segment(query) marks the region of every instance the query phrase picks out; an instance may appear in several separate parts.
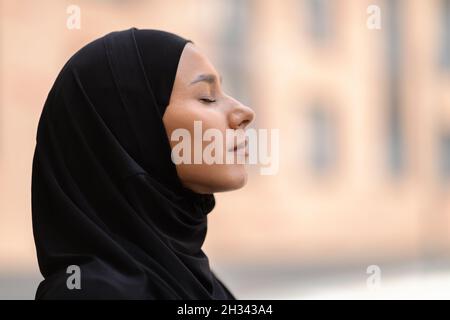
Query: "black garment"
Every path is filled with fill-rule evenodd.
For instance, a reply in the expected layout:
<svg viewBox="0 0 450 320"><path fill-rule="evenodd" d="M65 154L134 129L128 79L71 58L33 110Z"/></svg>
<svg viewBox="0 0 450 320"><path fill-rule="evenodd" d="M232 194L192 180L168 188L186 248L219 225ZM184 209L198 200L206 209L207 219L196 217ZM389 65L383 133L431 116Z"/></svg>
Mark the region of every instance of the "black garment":
<svg viewBox="0 0 450 320"><path fill-rule="evenodd" d="M235 299L210 269L208 258L201 249L207 230L207 215L215 206L214 196L197 194L182 186L170 155L170 146L161 118L169 101L181 53L188 40L166 31L132 29L111 33L88 44L71 57L58 76L46 100L38 126L36 147L33 162L32 189L32 210L34 235L40 269L45 279L39 286L35 297L40 299ZM80 266L81 273L81 289L69 289L66 284L68 277L67 268L72 265Z"/></svg>

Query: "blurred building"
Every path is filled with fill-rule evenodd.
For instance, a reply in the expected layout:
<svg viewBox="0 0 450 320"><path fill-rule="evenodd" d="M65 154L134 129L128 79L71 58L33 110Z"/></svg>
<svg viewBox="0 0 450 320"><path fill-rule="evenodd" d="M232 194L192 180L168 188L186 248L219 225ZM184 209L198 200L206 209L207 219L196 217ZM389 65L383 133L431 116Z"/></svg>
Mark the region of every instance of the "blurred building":
<svg viewBox="0 0 450 320"><path fill-rule="evenodd" d="M108 32L132 27L164 29L182 35L192 40L206 52L223 76L226 90L256 110L255 128L280 129L280 165L278 175L261 176L257 167L251 167L249 184L243 190L217 195L217 206L210 216L206 249L214 266L247 266L264 265L275 269L287 266L340 266L376 264L434 257L447 259L450 245L450 0L351 0L341 1L319 0L141 1L30 1L1 1L0 156L0 273L7 276L16 273L38 274L32 234L30 201L31 165L37 121L49 89L65 61L83 45ZM66 26L67 6L77 4L81 10L81 30L69 30ZM381 29L369 29L367 9L371 4L381 8Z"/></svg>
<svg viewBox="0 0 450 320"><path fill-rule="evenodd" d="M234 243L233 256L242 251L242 256L253 260L256 250L265 261L289 258L299 262L318 263L409 259L423 256L448 255L450 200L448 196L450 105L450 21L449 1L346 1L307 0L282 2L260 1L247 11L247 41L251 97L259 118L258 127L281 128L281 161L279 174L271 177L254 176L242 196L244 202L251 204L245 213L235 209L237 193L224 196L231 203L223 215L230 227L220 229L224 234L221 244L225 246L233 238ZM365 25L369 15L365 11L373 3L381 8L381 30L371 30Z"/></svg>
<svg viewBox="0 0 450 320"><path fill-rule="evenodd" d="M215 247L227 247L233 242L233 250L220 252L221 257L229 251L230 259L239 255L250 264L258 256L264 264L347 264L363 262L372 263L448 256L450 200L448 196L450 105L450 27L449 0L427 1L348 1L304 0L279 3L274 1L234 2L240 12L247 12L246 17L236 16L236 21L247 36L242 45L246 52L247 68L231 79L250 79L245 85L251 97L251 104L257 111L258 127L281 129L281 161L279 175L264 177L255 173L245 191L221 195L223 213L217 213L213 219L220 221L211 233ZM381 30L372 30L366 27L368 5L374 4L381 8Z"/></svg>

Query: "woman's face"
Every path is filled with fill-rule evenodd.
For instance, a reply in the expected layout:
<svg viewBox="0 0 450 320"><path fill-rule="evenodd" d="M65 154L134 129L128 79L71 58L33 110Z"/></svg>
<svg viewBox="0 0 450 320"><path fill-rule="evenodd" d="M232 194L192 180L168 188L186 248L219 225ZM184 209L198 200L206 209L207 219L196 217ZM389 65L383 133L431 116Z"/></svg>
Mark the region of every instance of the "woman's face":
<svg viewBox="0 0 450 320"><path fill-rule="evenodd" d="M242 159L247 156L247 145L243 131L247 126L254 119L254 112L248 107L224 93L221 87L221 77L206 56L192 43L187 43L182 53L179 63L169 104L163 116L163 120L172 149L183 140L171 139L173 132L178 129L185 129L190 133L191 162L176 164L177 173L184 186L198 193L212 193L237 189L245 185L247 178L246 169ZM220 132L223 139L222 143L216 143L212 152L212 141L206 141L198 134L199 124L201 124L201 134L210 129ZM198 152L199 148L195 148L196 142L201 148L201 164L194 160L195 152ZM204 154L212 154L215 159L223 159L212 163L204 160ZM194 121L201 121L196 123L197 127L196 135L194 135ZM225 158L234 159L230 165ZM235 133L234 137L230 136L231 132ZM240 149L235 146L246 146ZM182 155L186 150L179 153ZM216 138L220 135L214 134ZM242 161L237 161L238 157Z"/></svg>

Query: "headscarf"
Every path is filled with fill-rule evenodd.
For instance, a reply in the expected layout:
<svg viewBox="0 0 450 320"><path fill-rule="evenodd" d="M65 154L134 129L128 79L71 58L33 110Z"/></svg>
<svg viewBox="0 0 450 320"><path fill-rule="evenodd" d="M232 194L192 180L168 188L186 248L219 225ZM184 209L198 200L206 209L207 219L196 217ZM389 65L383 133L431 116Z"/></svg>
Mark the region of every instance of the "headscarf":
<svg viewBox="0 0 450 320"><path fill-rule="evenodd" d="M72 56L62 69L48 95L38 125L32 175L32 210L33 230L40 270L44 278L36 292L36 299L235 299L230 292L210 269L208 258L201 248L207 232L207 215L216 206L213 194L198 194L184 187L177 174L162 117L169 102L181 53L189 41L168 31L131 29L110 33L88 44ZM68 286L72 266L79 268L80 288Z"/></svg>

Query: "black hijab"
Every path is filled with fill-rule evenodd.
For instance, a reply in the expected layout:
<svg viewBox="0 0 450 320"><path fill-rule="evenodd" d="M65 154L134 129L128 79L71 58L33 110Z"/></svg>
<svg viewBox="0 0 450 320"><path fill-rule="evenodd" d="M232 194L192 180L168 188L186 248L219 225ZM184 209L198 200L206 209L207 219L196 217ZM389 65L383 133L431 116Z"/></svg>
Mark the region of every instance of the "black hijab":
<svg viewBox="0 0 450 320"><path fill-rule="evenodd" d="M235 299L210 269L208 258L201 248L207 232L207 215L215 206L214 196L197 194L183 187L171 158L171 151L162 118L169 101L181 53L188 40L168 32L132 29L111 33L86 45L70 58L59 74L46 100L38 126L32 176L32 206L33 228L39 266L44 279L39 286L35 296L39 299ZM69 276L68 267L72 265L79 266L81 274L81 289L69 289L66 283Z"/></svg>

